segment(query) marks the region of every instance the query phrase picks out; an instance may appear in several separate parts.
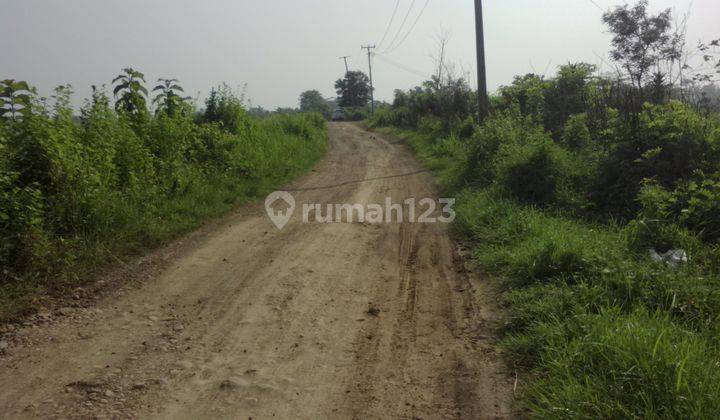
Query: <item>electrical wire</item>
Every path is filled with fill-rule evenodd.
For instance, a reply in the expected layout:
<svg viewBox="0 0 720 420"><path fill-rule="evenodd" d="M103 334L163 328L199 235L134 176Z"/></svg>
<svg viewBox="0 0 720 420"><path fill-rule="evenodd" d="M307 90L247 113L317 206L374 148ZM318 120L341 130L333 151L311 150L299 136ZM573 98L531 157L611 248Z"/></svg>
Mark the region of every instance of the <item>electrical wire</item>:
<svg viewBox="0 0 720 420"><path fill-rule="evenodd" d="M378 44L379 48L383 43L387 37L388 34L396 16L397 12L399 8L400 0L396 0L396 4L390 20L383 36L381 40Z"/></svg>
<svg viewBox="0 0 720 420"><path fill-rule="evenodd" d="M393 47L392 46L398 38L402 32L409 17L413 9L416 2L416 0L412 0L412 1L404 19L403 20L397 32L390 43L390 47Z"/></svg>
<svg viewBox="0 0 720 420"><path fill-rule="evenodd" d="M393 66L397 68L426 79L428 80L431 78L426 73L412 68L403 64L397 62L379 53L374 53L373 56L376 57L382 61Z"/></svg>
<svg viewBox="0 0 720 420"><path fill-rule="evenodd" d="M596 6L600 11L605 12L605 10L594 0L589 0L592 4Z"/></svg>
<svg viewBox="0 0 720 420"><path fill-rule="evenodd" d="M426 0L426 1L418 16L409 30L399 43L394 46L391 50L386 50L385 53L393 52L394 51L398 49L405 41L413 31L417 24L421 18L428 5L430 0Z"/></svg>

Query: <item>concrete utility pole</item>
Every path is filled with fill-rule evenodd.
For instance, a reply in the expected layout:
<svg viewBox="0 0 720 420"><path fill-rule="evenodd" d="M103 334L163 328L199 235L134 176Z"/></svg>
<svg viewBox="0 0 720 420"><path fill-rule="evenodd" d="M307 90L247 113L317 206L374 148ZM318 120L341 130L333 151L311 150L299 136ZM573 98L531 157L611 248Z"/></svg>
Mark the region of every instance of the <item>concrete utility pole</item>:
<svg viewBox="0 0 720 420"><path fill-rule="evenodd" d="M377 47L374 45L369 45L365 46L362 46L361 49L367 49L368 53L369 74L370 82L371 109L371 115L375 114L374 113L374 93L372 73L372 64L371 57L372 55L371 50Z"/></svg>
<svg viewBox="0 0 720 420"><path fill-rule="evenodd" d="M339 59L343 59L345 64L346 70L346 74L349 73L349 69L347 59L351 56L341 56L343 57L339 57Z"/></svg>
<svg viewBox="0 0 720 420"><path fill-rule="evenodd" d="M487 94L487 85L484 44L484 34L482 8L482 0L475 0L476 34L477 62L478 94L478 121L482 124L489 112L489 102Z"/></svg>

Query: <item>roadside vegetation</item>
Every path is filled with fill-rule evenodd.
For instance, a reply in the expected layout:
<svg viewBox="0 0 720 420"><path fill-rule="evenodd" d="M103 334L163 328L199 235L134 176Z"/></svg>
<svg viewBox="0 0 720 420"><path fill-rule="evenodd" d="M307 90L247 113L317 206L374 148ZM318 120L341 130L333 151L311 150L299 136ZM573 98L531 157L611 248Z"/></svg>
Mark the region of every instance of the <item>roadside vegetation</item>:
<svg viewBox="0 0 720 420"><path fill-rule="evenodd" d="M261 119L248 115L242 97L224 85L212 90L203 110L198 111L175 79L163 79L149 92L142 73L129 68L114 80L112 97L95 87L77 116L70 104L71 90L69 86L58 87L51 98L40 98L27 83L5 80L0 88L0 321L15 318L42 305L42 297L57 294L81 284L100 268L117 259L158 245L196 227L209 218L221 215L240 203L261 196L308 169L323 155L326 145L325 119L318 113L285 115L276 113Z"/></svg>
<svg viewBox="0 0 720 420"><path fill-rule="evenodd" d="M563 65L551 79L533 74L518 77L491 98L491 114L479 127L474 121L476 95L464 81L440 70L437 76L416 89L396 92L394 103L368 120L369 126L404 138L436 174L443 189L456 196L458 218L453 228L471 245L478 268L503 280L503 304L508 308L501 344L519 379L519 403L530 416L545 418L714 418L720 410L720 107L713 82L719 40L698 46L711 73L696 72L689 66L682 31L675 33L670 11L652 14L645 0L636 5L620 7L604 15L604 21L614 36L611 58L617 63L618 75L600 75L592 64L579 63Z"/></svg>

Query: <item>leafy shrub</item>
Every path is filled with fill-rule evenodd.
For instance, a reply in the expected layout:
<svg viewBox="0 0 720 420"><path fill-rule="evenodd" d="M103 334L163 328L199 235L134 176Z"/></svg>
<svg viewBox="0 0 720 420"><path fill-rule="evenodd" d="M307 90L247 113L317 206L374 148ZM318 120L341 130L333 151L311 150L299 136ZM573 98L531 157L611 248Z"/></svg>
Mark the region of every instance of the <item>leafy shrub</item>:
<svg viewBox="0 0 720 420"><path fill-rule="evenodd" d="M688 251L696 251L700 246L696 237L680 226L673 214L672 206L676 201L672 194L657 183L647 180L643 185L638 197L641 208L636 219L630 222L625 230L627 235L629 248L639 252L644 253L651 249L661 252L679 248Z"/></svg>
<svg viewBox="0 0 720 420"><path fill-rule="evenodd" d="M569 172L568 157L565 151L560 148L548 137L536 135L514 142L501 144L495 163L495 170L498 184L515 197L525 202L539 204L547 204L557 200L556 194L564 177L567 177Z"/></svg>
<svg viewBox="0 0 720 420"><path fill-rule="evenodd" d="M591 136L587 124L587 114L577 114L570 116L564 128L561 139L561 144L570 150L576 151L584 149L591 145Z"/></svg>
<svg viewBox="0 0 720 420"><path fill-rule="evenodd" d="M500 88L500 94L503 98L505 102L504 106L509 109L516 109L521 115L529 117L534 123L542 123L545 109L545 92L550 87L550 83L546 81L541 77L534 74L528 74L524 76L516 76L511 86L505 86Z"/></svg>
<svg viewBox="0 0 720 420"><path fill-rule="evenodd" d="M696 179L680 185L673 195L675 210L680 223L700 235L702 239L708 242L718 242L720 238L720 172L709 177L701 173L697 174Z"/></svg>
<svg viewBox="0 0 720 420"><path fill-rule="evenodd" d="M375 114L368 118L368 125L370 128L381 127L394 127L415 128L417 125L416 119L407 118L411 115L408 108L404 107L395 108L384 106L376 109Z"/></svg>
<svg viewBox="0 0 720 420"><path fill-rule="evenodd" d="M473 114L476 98L464 79L449 77L440 81L435 78L425 82L422 85L408 91L396 90L394 100L390 109L383 112L379 115L372 117L372 126L391 126L409 128L418 128L423 118L428 118L439 120L444 131L449 135L449 129L465 121ZM462 134L469 137L470 134L467 129Z"/></svg>
<svg viewBox="0 0 720 420"><path fill-rule="evenodd" d="M242 129L247 128L248 118L244 105L244 98L234 93L232 89L226 84L222 84L216 88L212 89L206 103L206 108L201 121L210 123L215 122L219 123L224 129L234 134L239 134Z"/></svg>
<svg viewBox="0 0 720 420"><path fill-rule="evenodd" d="M593 189L592 199L600 210L619 216L630 217L639 209L635 199L640 190L642 181L646 179L652 179L664 187L672 189L681 181L690 179L696 170L712 169L717 164L710 160L712 147L710 142L713 125L685 105L675 100L663 105L646 104L640 116L637 128L626 127L620 135L620 139L609 156L601 165L598 179Z"/></svg>
<svg viewBox="0 0 720 420"><path fill-rule="evenodd" d="M544 92L545 102L543 124L557 139L571 116L583 113L587 110L588 94L588 86L591 81L591 76L597 70L596 66L585 63L571 63L560 67L555 78L549 81L549 85Z"/></svg>
<svg viewBox="0 0 720 420"><path fill-rule="evenodd" d="M5 267L6 272L0 273L0 280L6 280L10 273L8 269L25 270L36 261L46 243L45 235L43 230L44 218L42 194L35 185L20 187L16 185L18 174L0 170L0 266Z"/></svg>
<svg viewBox="0 0 720 420"><path fill-rule="evenodd" d="M126 253L159 243L196 226L205 218L227 211L238 201L259 195L305 170L322 156L326 146L325 121L319 114L276 115L262 119L250 118L242 107L242 99L223 87L208 102L209 108L196 124L189 112L130 113L125 110L126 100L116 112L104 93L96 90L83 107L80 120L75 120L69 107L69 88L58 91L54 107L34 98L22 110L22 118L0 120L0 320L27 308L12 290L32 290L76 284L83 274L102 264L109 253Z"/></svg>
<svg viewBox="0 0 720 420"><path fill-rule="evenodd" d="M418 123L418 131L422 133L434 136L438 136L442 134L444 130L444 124L443 120L437 117L431 116L425 116L421 117Z"/></svg>
<svg viewBox="0 0 720 420"><path fill-rule="evenodd" d="M477 128L477 124L475 116L469 116L463 120L459 123L455 125L454 130L457 136L462 139L467 139L471 138L474 134Z"/></svg>
<svg viewBox="0 0 720 420"><path fill-rule="evenodd" d="M482 126L477 129L469 140L468 153L467 171L464 177L469 184L485 186L490 185L495 181L494 162L502 144L516 143L520 138L541 133L542 129L534 125L528 120L511 111L497 113L489 117Z"/></svg>
<svg viewBox="0 0 720 420"><path fill-rule="evenodd" d="M366 119L370 113L366 107L342 107L343 113L343 119L346 121L360 121Z"/></svg>

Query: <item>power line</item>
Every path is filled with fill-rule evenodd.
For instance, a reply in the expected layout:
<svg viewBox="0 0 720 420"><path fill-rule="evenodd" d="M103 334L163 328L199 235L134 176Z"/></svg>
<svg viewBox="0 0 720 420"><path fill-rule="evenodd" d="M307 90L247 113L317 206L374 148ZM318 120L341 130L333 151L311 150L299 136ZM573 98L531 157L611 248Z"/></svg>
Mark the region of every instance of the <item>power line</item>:
<svg viewBox="0 0 720 420"><path fill-rule="evenodd" d="M374 55L382 61L393 66L397 68L405 71L412 74L428 79L431 78L426 73L397 62L379 53L374 53Z"/></svg>
<svg viewBox="0 0 720 420"><path fill-rule="evenodd" d="M390 52L394 51L400 47L409 36L412 32L419 21L428 5L430 0L426 0L426 1L418 16L409 30L399 43L395 45L395 47L391 50L385 52Z"/></svg>
<svg viewBox="0 0 720 420"><path fill-rule="evenodd" d="M397 32L390 43L390 48L393 45L402 32L409 17L413 9L416 2L416 0L412 0L412 1L404 19L403 20Z"/></svg>
<svg viewBox="0 0 720 420"><path fill-rule="evenodd" d="M399 8L400 0L396 0L396 4L390 20L383 36L381 40L378 44L378 46L382 45L386 38L393 23Z"/></svg>
<svg viewBox="0 0 720 420"><path fill-rule="evenodd" d="M593 5L603 12L605 12L605 9L604 9L599 5L598 4L595 0L589 0Z"/></svg>

